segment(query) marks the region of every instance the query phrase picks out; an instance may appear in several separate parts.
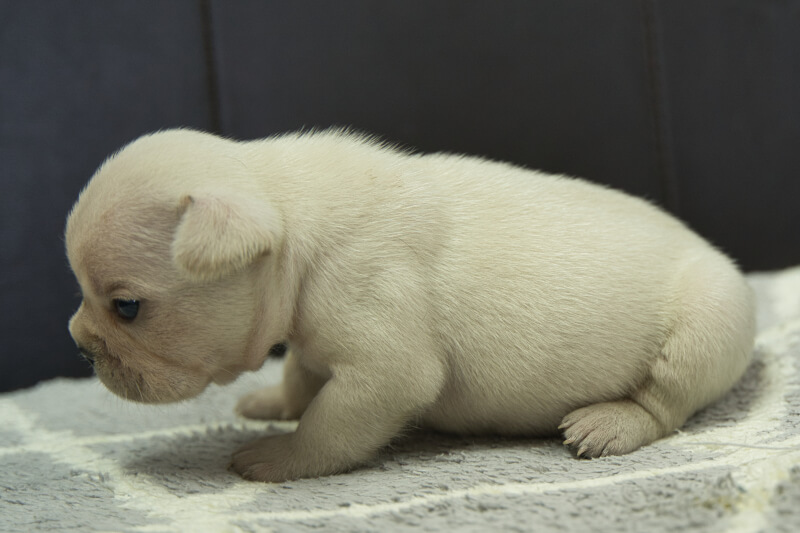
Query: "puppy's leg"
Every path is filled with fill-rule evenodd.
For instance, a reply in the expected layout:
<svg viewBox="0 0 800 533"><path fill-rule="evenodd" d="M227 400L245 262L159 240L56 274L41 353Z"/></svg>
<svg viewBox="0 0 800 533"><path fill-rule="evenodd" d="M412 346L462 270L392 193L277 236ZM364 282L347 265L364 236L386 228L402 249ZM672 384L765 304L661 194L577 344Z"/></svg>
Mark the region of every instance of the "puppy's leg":
<svg viewBox="0 0 800 533"><path fill-rule="evenodd" d="M672 330L659 355L653 363L647 381L627 399L591 405L572 412L563 419L560 429L564 429L565 443L576 449L579 456L593 457L625 454L666 435L682 425L693 413L721 396L740 378L750 360L755 329L752 296L741 277L728 264L711 262L691 264L685 271L676 302L678 308Z"/></svg>
<svg viewBox="0 0 800 533"><path fill-rule="evenodd" d="M387 444L414 417L435 401L443 382L444 372L439 362L398 355L391 357L376 357L372 361L335 368L332 377L313 400L301 418L296 432L262 439L245 446L233 455L232 468L247 479L272 482L305 477L315 477L346 471L370 459L378 449Z"/></svg>
<svg viewBox="0 0 800 533"><path fill-rule="evenodd" d="M295 350L289 350L286 356L283 369L283 380L281 384L258 390L244 396L239 401L236 407L236 412L243 416L248 418L268 420L293 420L299 418L325 383L324 379L312 373L300 364L298 356Z"/></svg>

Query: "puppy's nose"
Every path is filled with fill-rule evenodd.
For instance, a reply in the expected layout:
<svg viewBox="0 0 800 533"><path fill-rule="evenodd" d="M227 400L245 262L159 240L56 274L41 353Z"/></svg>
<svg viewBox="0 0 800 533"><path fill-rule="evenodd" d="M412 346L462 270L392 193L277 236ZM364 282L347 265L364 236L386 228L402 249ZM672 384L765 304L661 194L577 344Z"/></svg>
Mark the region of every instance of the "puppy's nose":
<svg viewBox="0 0 800 533"><path fill-rule="evenodd" d="M95 357L87 350L82 347L79 346L79 352L81 356L93 366L95 362Z"/></svg>

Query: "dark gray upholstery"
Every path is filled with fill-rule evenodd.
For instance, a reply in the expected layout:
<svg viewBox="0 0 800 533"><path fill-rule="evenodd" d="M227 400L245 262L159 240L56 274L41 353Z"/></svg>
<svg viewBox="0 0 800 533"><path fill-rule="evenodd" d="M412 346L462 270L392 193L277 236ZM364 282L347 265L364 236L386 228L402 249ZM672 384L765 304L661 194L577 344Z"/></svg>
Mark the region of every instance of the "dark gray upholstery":
<svg viewBox="0 0 800 533"><path fill-rule="evenodd" d="M479 154L556 171L590 176L657 199L660 189L655 158L646 64L642 57L645 36L637 9L607 9L606 4L593 1L559 2L432 2L420 0L391 3L337 2L215 2L213 6L223 130L245 137L261 136L270 131L344 123L426 150L445 150ZM248 20L280 20L265 31Z"/></svg>
<svg viewBox="0 0 800 533"><path fill-rule="evenodd" d="M0 230L3 350L0 354L0 391L17 388L54 375L88 375L66 331L66 321L78 303L75 284L64 257L62 233L65 217L79 190L105 156L144 132L184 125L244 139L301 128L349 125L419 149L465 152L585 177L647 197L671 210L750 270L778 268L800 263L800 151L800 1L756 0L504 1L428 1L380 2L356 0L334 2L237 0L95 1L0 0Z"/></svg>
<svg viewBox="0 0 800 533"><path fill-rule="evenodd" d="M80 360L66 329L67 320L78 304L77 287L64 256L63 234L65 218L80 189L104 158L124 143L145 132L170 126L188 125L200 128L210 128L207 78L200 9L196 1L86 1L1 0L0 5L0 197L0 248L2 255L0 279L3 300L1 328L0 391L30 385L43 378L59 375L89 375L88 365Z"/></svg>

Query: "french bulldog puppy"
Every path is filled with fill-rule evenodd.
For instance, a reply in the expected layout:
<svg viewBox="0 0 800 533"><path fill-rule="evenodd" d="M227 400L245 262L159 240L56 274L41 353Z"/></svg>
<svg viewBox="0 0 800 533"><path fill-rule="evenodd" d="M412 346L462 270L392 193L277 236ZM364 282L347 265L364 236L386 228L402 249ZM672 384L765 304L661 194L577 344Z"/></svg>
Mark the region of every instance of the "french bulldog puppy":
<svg viewBox="0 0 800 533"><path fill-rule="evenodd" d="M229 383L243 372L259 370L272 346L285 341L289 346L282 385L251 393L237 407L243 416L265 419L300 419L296 432L257 440L235 453L231 467L249 480L274 481L334 474L357 467L409 425L465 434L551 436L562 430L568 445L584 458L627 453L666 435L731 388L750 361L754 335L754 305L749 288L732 262L677 220L645 201L591 183L471 157L407 153L343 130L295 134L242 143L190 130L169 130L142 137L108 159L85 188L69 216L66 231L67 256L83 291L83 302L69 323L71 334L101 380L115 394L139 402L169 402L194 397L210 383Z"/></svg>

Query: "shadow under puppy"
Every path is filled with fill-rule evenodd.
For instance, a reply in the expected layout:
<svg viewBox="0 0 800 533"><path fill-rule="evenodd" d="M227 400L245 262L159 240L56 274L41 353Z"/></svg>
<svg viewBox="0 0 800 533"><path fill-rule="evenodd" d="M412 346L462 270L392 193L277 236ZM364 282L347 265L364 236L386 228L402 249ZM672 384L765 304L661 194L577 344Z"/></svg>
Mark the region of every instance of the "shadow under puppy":
<svg viewBox="0 0 800 533"><path fill-rule="evenodd" d="M68 256L85 298L70 322L70 332L106 387L122 397L139 402L168 402L193 397L211 382L228 383L244 371L259 369L273 344L286 341L290 345L281 386L251 393L239 402L239 412L251 418L301 419L296 432L255 441L234 454L232 467L248 479L274 481L338 473L361 464L410 424L456 433L545 436L563 430L567 443L584 457L627 453L670 433L696 411L722 395L738 380L750 360L754 334L754 308L749 288L732 262L675 219L642 200L577 179L558 177L472 157L409 154L344 131L297 134L241 143L190 130L172 130L141 137L107 160L86 187L68 218L66 236Z"/></svg>

